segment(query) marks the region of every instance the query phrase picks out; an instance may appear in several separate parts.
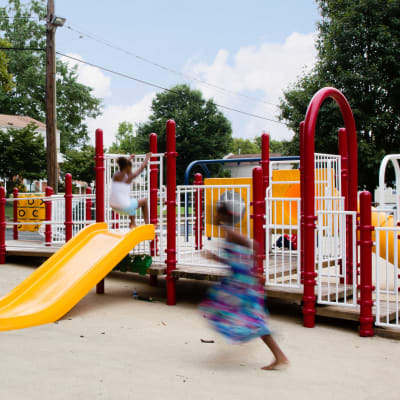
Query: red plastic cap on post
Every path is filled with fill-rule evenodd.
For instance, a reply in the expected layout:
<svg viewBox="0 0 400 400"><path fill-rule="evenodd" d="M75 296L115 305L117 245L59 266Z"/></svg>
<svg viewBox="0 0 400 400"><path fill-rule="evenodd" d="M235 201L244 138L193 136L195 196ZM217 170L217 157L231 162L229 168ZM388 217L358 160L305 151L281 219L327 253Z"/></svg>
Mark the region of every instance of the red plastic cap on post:
<svg viewBox="0 0 400 400"><path fill-rule="evenodd" d="M1 186L0 189L0 264L5 264L6 260L6 237L5 230L6 232L5 211L5 206L6 202L5 195L5 190L3 186Z"/></svg>

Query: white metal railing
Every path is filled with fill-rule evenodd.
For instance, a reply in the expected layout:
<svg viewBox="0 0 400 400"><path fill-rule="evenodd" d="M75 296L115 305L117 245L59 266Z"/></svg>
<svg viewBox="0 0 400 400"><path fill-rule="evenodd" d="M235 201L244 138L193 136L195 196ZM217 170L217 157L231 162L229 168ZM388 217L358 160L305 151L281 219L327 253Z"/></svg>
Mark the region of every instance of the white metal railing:
<svg viewBox="0 0 400 400"><path fill-rule="evenodd" d="M388 326L400 329L400 299L399 292L400 288L399 263L399 243L400 227L378 227L375 229L376 243L376 310L376 325L381 326Z"/></svg>
<svg viewBox="0 0 400 400"><path fill-rule="evenodd" d="M318 269L317 285L318 289L317 301L321 304L326 304L348 306L357 306L357 213L352 211L322 211L317 211L316 250ZM352 240L350 249L347 240L350 233ZM351 275L346 272L347 266L351 268Z"/></svg>
<svg viewBox="0 0 400 400"><path fill-rule="evenodd" d="M300 217L300 198L272 198L267 195L266 202L266 254L265 273L267 285L294 287L300 287L300 246L301 240Z"/></svg>
<svg viewBox="0 0 400 400"><path fill-rule="evenodd" d="M150 174L151 166L157 165L158 171L157 214L158 224L156 231L157 253L153 256L153 260L160 263L164 262L165 258L166 232L166 224L165 209L166 189L163 182L164 178L164 153L152 154L152 159L140 175L131 183L130 198L139 199L146 198L150 208ZM128 216L115 213L110 206L110 199L112 178L114 174L118 169L117 161L119 157L129 157L129 155L123 154L105 154L105 219L109 226L109 229L127 231L129 228L130 221ZM150 242L142 242L137 245L133 251L140 254L145 253L150 254ZM132 161L132 170L138 169L146 157L143 153L142 155L136 155ZM136 215L137 225L144 224L144 219L140 208Z"/></svg>
<svg viewBox="0 0 400 400"><path fill-rule="evenodd" d="M223 234L220 226L215 224L215 218L216 204L218 200L224 200L232 202L232 207L238 211L238 216L233 218L232 223L238 230L242 234L246 236L250 239L251 235L250 213L251 185L183 185L177 187L177 229L176 233L177 241L177 260L179 264L202 266L224 267L221 264L204 258L204 253L206 249L212 249L216 254L220 254L220 245Z"/></svg>

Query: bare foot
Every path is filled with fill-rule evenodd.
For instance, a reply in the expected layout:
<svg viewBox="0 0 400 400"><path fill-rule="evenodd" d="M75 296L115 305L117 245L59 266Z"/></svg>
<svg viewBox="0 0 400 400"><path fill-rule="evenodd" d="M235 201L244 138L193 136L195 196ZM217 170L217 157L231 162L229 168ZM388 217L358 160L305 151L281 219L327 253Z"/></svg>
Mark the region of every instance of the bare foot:
<svg viewBox="0 0 400 400"><path fill-rule="evenodd" d="M270 364L261 368L263 370L284 370L288 368L289 366L290 365L288 360L286 359L282 360L275 360Z"/></svg>
<svg viewBox="0 0 400 400"><path fill-rule="evenodd" d="M136 224L130 224L129 227L131 230L137 227Z"/></svg>

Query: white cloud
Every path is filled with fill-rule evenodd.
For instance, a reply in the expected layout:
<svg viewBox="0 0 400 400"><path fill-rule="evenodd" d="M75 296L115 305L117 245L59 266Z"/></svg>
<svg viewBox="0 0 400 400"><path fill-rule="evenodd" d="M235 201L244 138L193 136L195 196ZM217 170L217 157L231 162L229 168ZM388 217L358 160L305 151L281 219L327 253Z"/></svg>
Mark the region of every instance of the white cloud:
<svg viewBox="0 0 400 400"><path fill-rule="evenodd" d="M190 62L186 67L186 72L206 81L222 87L228 88L233 91L241 92L253 97L261 98L265 101L278 104L279 99L283 94L283 90L301 74L304 69L308 69L313 66L316 56L316 51L314 46L315 34L303 34L294 32L282 43L265 43L259 46L248 46L240 48L235 54L230 55L228 51L223 49L219 50L212 64ZM216 89L198 84L205 96L214 98L216 102L229 106L234 106L243 110L260 115L276 118L278 111L276 107L264 104L256 103L241 97L226 94ZM239 132L235 131L235 123L233 124L235 136L253 137L265 129L270 130L274 138L288 138L292 135L285 126L267 122L262 120L243 116L247 121L244 129ZM235 116L231 112L230 117Z"/></svg>
<svg viewBox="0 0 400 400"><path fill-rule="evenodd" d="M89 119L87 122L90 135L93 139L95 130L98 128L102 128L104 135L104 145L107 147L111 145L114 140L120 122L127 121L134 124L146 121L150 114L152 101L155 96L155 93L149 93L143 97L140 101L132 105L111 105L104 108L102 115L94 119Z"/></svg>
<svg viewBox="0 0 400 400"><path fill-rule="evenodd" d="M93 93L95 97L103 98L111 95L111 78L107 76L98 68L88 65L79 62L66 57L61 57L61 60L66 63L72 67L77 65L78 82L93 88ZM83 57L78 54L68 53L67 55L83 61Z"/></svg>

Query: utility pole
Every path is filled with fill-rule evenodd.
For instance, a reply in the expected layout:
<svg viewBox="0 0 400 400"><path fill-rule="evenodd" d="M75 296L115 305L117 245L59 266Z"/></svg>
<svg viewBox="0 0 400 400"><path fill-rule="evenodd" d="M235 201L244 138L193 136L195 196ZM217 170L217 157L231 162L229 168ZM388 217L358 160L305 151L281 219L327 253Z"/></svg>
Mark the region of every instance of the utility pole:
<svg viewBox="0 0 400 400"><path fill-rule="evenodd" d="M58 171L57 148L56 108L56 64L55 41L55 35L56 27L53 23L53 19L55 15L55 11L54 0L48 0L47 5L47 16L46 69L46 136L47 158L47 184L53 188L54 193L58 193Z"/></svg>

